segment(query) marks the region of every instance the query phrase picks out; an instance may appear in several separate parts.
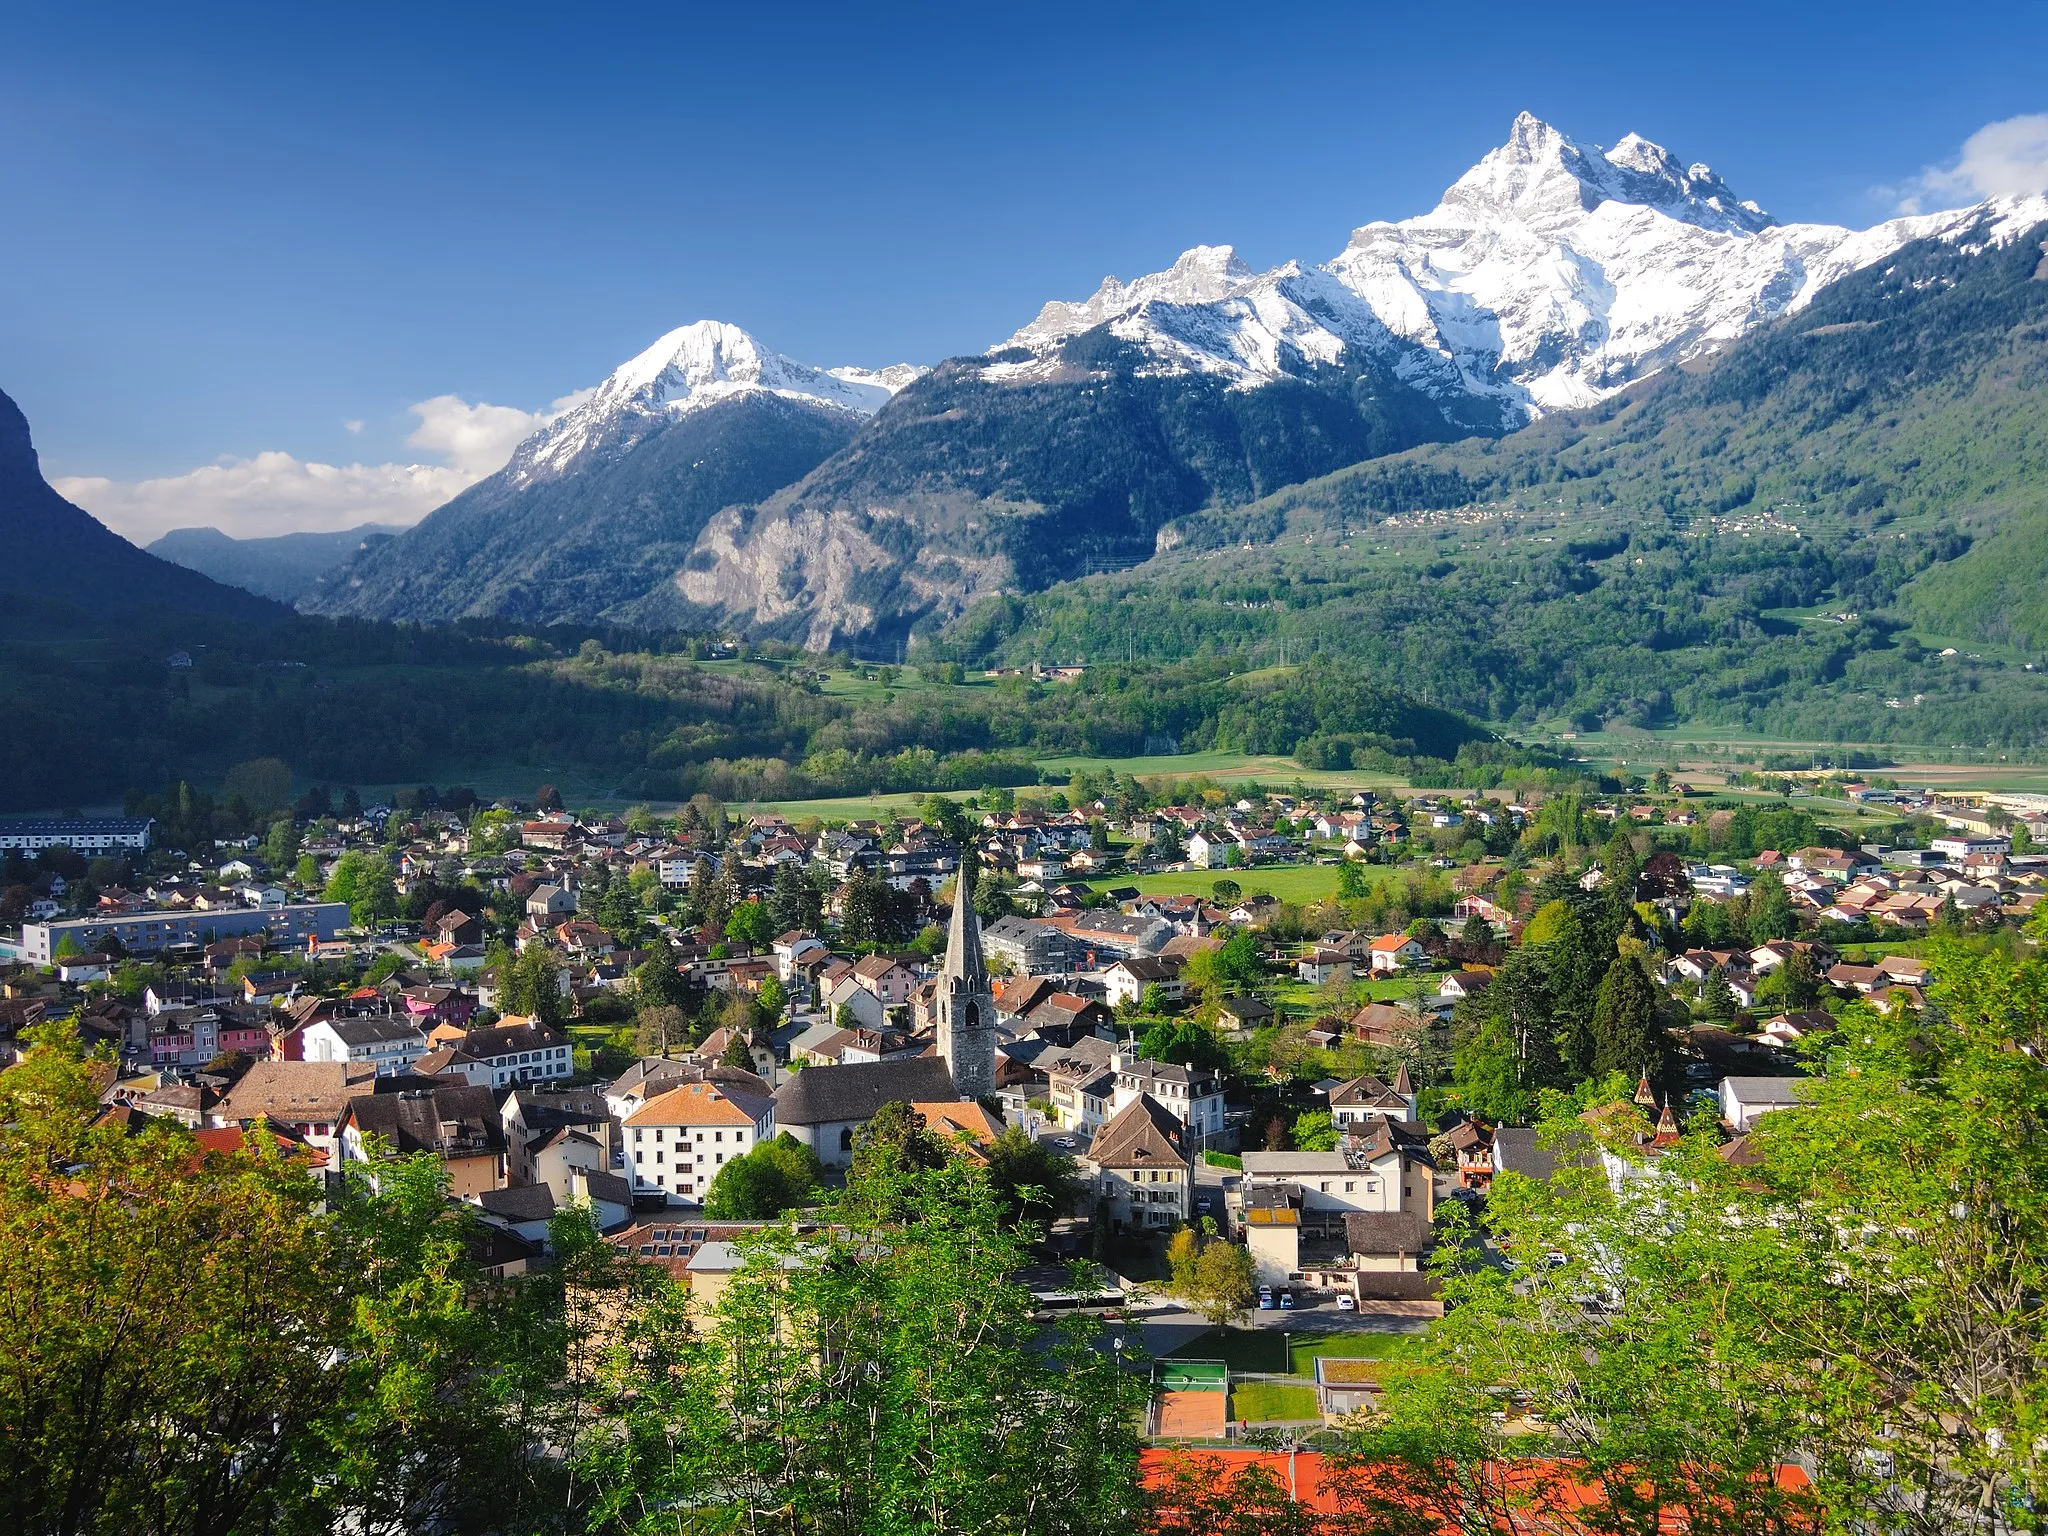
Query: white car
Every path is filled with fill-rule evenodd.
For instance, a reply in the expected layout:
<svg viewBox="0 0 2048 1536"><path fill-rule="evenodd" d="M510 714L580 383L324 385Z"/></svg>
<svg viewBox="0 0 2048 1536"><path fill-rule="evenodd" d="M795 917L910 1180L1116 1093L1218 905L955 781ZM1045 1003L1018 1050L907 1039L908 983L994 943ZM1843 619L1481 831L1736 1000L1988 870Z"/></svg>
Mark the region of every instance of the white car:
<svg viewBox="0 0 2048 1536"><path fill-rule="evenodd" d="M1053 1146L1062 1149L1071 1149L1074 1145L1073 1138L1066 1136L1061 1136L1053 1139Z"/></svg>
<svg viewBox="0 0 2048 1536"><path fill-rule="evenodd" d="M1350 1293L1339 1293L1336 1303L1338 1310L1352 1312L1357 1311L1357 1301Z"/></svg>

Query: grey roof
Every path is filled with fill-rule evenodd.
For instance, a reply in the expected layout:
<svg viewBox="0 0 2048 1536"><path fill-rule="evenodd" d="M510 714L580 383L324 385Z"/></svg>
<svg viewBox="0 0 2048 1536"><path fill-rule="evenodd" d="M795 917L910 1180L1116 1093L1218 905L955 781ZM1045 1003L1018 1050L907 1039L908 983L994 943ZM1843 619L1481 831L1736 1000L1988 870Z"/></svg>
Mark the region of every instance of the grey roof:
<svg viewBox="0 0 2048 1536"><path fill-rule="evenodd" d="M1804 1102L1798 1091L1798 1084L1809 1080L1804 1078L1784 1076L1731 1076L1723 1079L1723 1085L1734 1092L1741 1102L1748 1105L1769 1104L1795 1105Z"/></svg>
<svg viewBox="0 0 2048 1536"><path fill-rule="evenodd" d="M543 1025L527 1024L507 1027L487 1027L468 1031L459 1043L459 1049L476 1060L485 1061L504 1056L561 1046L567 1043L566 1037Z"/></svg>
<svg viewBox="0 0 2048 1536"><path fill-rule="evenodd" d="M450 1084L431 1088L355 1097L348 1101L348 1113L361 1133L379 1135L397 1155L404 1156L420 1151L438 1152L483 1151L504 1152L505 1140L494 1095L486 1088Z"/></svg>
<svg viewBox="0 0 2048 1536"><path fill-rule="evenodd" d="M1283 1151L1247 1151L1242 1154L1243 1173L1249 1178L1255 1176L1281 1177L1338 1173L1352 1170L1353 1166L1341 1151L1323 1152Z"/></svg>
<svg viewBox="0 0 2048 1536"><path fill-rule="evenodd" d="M1539 1144L1537 1131L1533 1128L1515 1127L1497 1127L1493 1133L1494 1160L1496 1168L1517 1173L1532 1179L1548 1181L1555 1171L1559 1161L1552 1150Z"/></svg>
<svg viewBox="0 0 2048 1536"><path fill-rule="evenodd" d="M393 1017L380 1017L328 1020L328 1026L348 1046L366 1046L388 1042L421 1042L424 1036L412 1023Z"/></svg>
<svg viewBox="0 0 2048 1536"><path fill-rule="evenodd" d="M633 1200L630 1184L624 1177L606 1172L590 1171L583 1174L585 1186L592 1199L631 1208Z"/></svg>
<svg viewBox="0 0 2048 1536"><path fill-rule="evenodd" d="M1386 1212L1348 1212L1344 1218L1346 1240L1351 1254L1363 1256L1418 1255L1428 1248L1431 1224L1419 1211L1390 1211Z"/></svg>
<svg viewBox="0 0 2048 1536"><path fill-rule="evenodd" d="M478 1203L487 1213L515 1222L550 1220L557 1211L552 1189L546 1183L486 1191L478 1196Z"/></svg>
<svg viewBox="0 0 2048 1536"><path fill-rule="evenodd" d="M866 1120L888 1102L956 1102L960 1097L947 1063L937 1056L918 1056L873 1062L809 1067L797 1072L775 1092L776 1120L779 1125L809 1125Z"/></svg>

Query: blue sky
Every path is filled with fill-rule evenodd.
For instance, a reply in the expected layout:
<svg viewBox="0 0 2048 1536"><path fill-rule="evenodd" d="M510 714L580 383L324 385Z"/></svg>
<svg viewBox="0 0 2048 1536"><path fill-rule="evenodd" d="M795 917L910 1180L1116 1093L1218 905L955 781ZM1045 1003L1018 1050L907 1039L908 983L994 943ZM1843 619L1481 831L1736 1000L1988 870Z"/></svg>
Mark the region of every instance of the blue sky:
<svg viewBox="0 0 2048 1536"><path fill-rule="evenodd" d="M597 379L666 329L705 316L737 321L777 349L819 364L926 361L991 345L1053 297L1083 297L1103 275L1154 271L1194 242L1233 242L1253 265L1333 256L1354 224L1422 212L1528 108L1579 139L1608 144L1632 129L1716 170L1782 218L1872 223L1988 122L2048 110L2048 5L1977 7L1968 26L1931 26L1925 6L1507 7L1250 6L778 7L282 7L10 7L0 71L0 384L28 411L52 476L171 477L226 459L373 465L463 461L465 416L435 425L411 406L444 397L530 411Z"/></svg>

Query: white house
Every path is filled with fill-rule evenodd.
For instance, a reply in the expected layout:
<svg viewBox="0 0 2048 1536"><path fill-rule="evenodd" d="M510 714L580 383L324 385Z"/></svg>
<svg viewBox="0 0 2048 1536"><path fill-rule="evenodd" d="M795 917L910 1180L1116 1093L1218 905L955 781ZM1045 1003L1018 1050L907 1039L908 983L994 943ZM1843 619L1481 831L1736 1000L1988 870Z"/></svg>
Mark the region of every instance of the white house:
<svg viewBox="0 0 2048 1536"><path fill-rule="evenodd" d="M425 1037L410 1021L395 1017L346 1019L323 1019L305 1027L301 1034L303 1059L314 1062L332 1062L372 1066L379 1077L406 1073L427 1052Z"/></svg>
<svg viewBox="0 0 2048 1536"><path fill-rule="evenodd" d="M1111 1119L1141 1097L1149 1097L1186 1127L1188 1144L1192 1150L1202 1150L1224 1131L1225 1107L1222 1081L1211 1071L1164 1062L1133 1058L1119 1053L1112 1059L1115 1081L1109 1104Z"/></svg>
<svg viewBox="0 0 2048 1536"><path fill-rule="evenodd" d="M700 1204L722 1166L775 1135L775 1101L728 1084L696 1082L681 1084L657 1096L627 1119L623 1128L625 1173L635 1193L661 1193L670 1203Z"/></svg>
<svg viewBox="0 0 2048 1536"><path fill-rule="evenodd" d="M1786 1077L1731 1077L1723 1078L1720 1090L1721 1117L1734 1132L1743 1133L1751 1129L1762 1115L1773 1111L1796 1107L1802 1102L1797 1086L1805 1079Z"/></svg>
<svg viewBox="0 0 2048 1536"><path fill-rule="evenodd" d="M1371 968L1375 974L1389 974L1423 962L1428 953L1419 941L1403 933L1374 937L1369 948Z"/></svg>
<svg viewBox="0 0 2048 1536"><path fill-rule="evenodd" d="M1219 837L1213 838L1203 832L1196 832L1186 843L1186 862L1193 867L1211 869L1224 866L1230 848L1236 845L1231 840Z"/></svg>

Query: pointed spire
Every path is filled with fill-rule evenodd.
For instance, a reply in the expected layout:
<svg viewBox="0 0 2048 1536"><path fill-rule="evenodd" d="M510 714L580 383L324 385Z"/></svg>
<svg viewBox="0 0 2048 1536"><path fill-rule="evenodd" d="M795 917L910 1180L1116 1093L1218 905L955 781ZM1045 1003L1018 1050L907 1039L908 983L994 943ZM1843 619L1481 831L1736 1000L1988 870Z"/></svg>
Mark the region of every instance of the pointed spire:
<svg viewBox="0 0 2048 1536"><path fill-rule="evenodd" d="M1400 1066L1393 1087L1395 1093L1399 1096L1405 1098L1411 1098L1415 1095L1407 1065L1403 1062Z"/></svg>
<svg viewBox="0 0 2048 1536"><path fill-rule="evenodd" d="M973 910L972 859L964 856L960 863L949 927L947 948L941 976L948 982L964 982L966 991L973 994L989 990L980 937L980 924Z"/></svg>
<svg viewBox="0 0 2048 1536"><path fill-rule="evenodd" d="M1642 1074L1632 1100L1637 1106L1647 1110L1657 1105L1657 1100L1649 1080L1646 1068Z"/></svg>
<svg viewBox="0 0 2048 1536"><path fill-rule="evenodd" d="M1676 1138L1680 1132L1668 1099L1662 1105L1656 1128L1659 1139L1668 1138Z"/></svg>

